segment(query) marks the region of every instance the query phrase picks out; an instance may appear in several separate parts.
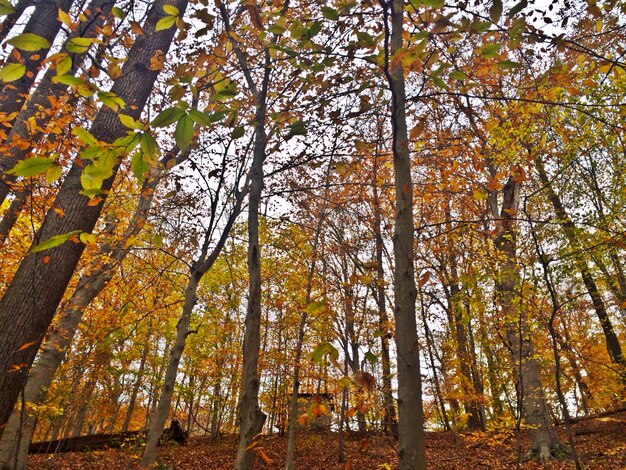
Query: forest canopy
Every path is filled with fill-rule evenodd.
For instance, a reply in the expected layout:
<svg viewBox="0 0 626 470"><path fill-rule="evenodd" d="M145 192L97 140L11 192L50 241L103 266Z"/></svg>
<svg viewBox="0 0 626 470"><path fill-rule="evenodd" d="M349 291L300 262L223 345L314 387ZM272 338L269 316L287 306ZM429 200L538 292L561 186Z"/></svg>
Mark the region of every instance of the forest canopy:
<svg viewBox="0 0 626 470"><path fill-rule="evenodd" d="M426 469L425 431L488 431L510 429L527 434L524 459L569 459L583 469L570 424L578 418L624 409L626 397L626 178L626 3L618 0L491 1L397 0L139 0L0 0L0 468L26 468L30 443L86 436L142 434L140 468L154 467L163 431L185 443L187 435L238 436L235 467L242 470L270 460L258 442L262 435L286 436L285 467L296 468L301 431L316 427L338 435L338 462L345 461L344 436L387 436L395 442L399 469ZM556 423L565 423L566 433L557 434Z"/></svg>

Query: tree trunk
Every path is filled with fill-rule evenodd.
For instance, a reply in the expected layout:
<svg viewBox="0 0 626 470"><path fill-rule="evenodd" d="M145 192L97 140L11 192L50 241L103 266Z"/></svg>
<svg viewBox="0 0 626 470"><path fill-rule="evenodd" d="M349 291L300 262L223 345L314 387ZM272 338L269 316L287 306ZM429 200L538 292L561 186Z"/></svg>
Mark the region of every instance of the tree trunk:
<svg viewBox="0 0 626 470"><path fill-rule="evenodd" d="M392 128L394 171L395 179L396 213L393 244L395 267L394 273L395 321L395 338L397 354L398 394L398 441L399 466L401 470L423 470L426 466L423 419L421 374L415 310L416 294L414 267L414 246L413 195L411 175L411 161L407 129L405 107L406 101L404 72L401 61L390 58L403 48L403 28L404 6L403 0L395 0L383 6L385 18L385 73L392 96L391 120ZM389 35L389 16L391 16L392 31Z"/></svg>
<svg viewBox="0 0 626 470"><path fill-rule="evenodd" d="M163 387L157 408L156 413L151 420L145 447L140 465L143 468L150 468L156 459L156 450L168 416L181 357L184 350L186 339L188 335L192 312L197 300L197 288L203 273L196 272L192 272L185 293L185 299L181 315L177 325L177 330L175 342L170 352L170 356L164 380Z"/></svg>
<svg viewBox="0 0 626 470"><path fill-rule="evenodd" d="M530 454L544 461L555 454L559 441L551 423L551 419L543 391L539 366L534 356L530 334L530 328L526 310L520 303L520 276L516 256L517 241L516 219L519 206L520 183L511 176L503 189L503 198L502 207L498 222L499 232L495 245L501 256L499 278L495 286L500 296L501 315L506 325L506 334L518 378L518 393L521 403L521 416L530 427L531 445Z"/></svg>
<svg viewBox="0 0 626 470"><path fill-rule="evenodd" d="M130 424L136 401L143 377L144 372L148 354L149 350L149 344L147 341L142 354L140 365L138 370L137 375L131 394L127 410L121 431L123 433L127 432Z"/></svg>
<svg viewBox="0 0 626 470"><path fill-rule="evenodd" d="M554 190L549 180L541 159L536 158L536 166L540 179L546 191L558 218L558 222L573 251L574 260L590 298L604 334L607 348L611 360L620 367L620 374L626 374L626 360L623 355L622 349L605 306L603 299L585 259L583 248L578 238L575 225L569 216L560 198Z"/></svg>
<svg viewBox="0 0 626 470"><path fill-rule="evenodd" d="M27 373L56 309L73 274L84 247L82 243L67 242L44 252L30 253L24 258L0 302L0 329L2 336L0 343L0 369L10 372L0 376L0 426L6 423L27 377ZM113 86L112 91L127 103L124 112L134 118L139 118L158 74L146 66L156 51L168 52L175 32L173 27L159 32L154 31L156 23L164 14L162 9L165 4L172 4L183 14L187 5L187 0L158 0L154 4L143 27L145 34L138 36L130 51L122 73ZM36 242L47 240L51 237L76 230L91 233L100 215L108 191L112 186L119 164L114 167L112 176L103 182L101 200L97 205L87 205L91 201L81 194L82 188L81 181L82 165L77 162L71 169L64 182L36 237ZM114 111L108 108L101 108L91 128L91 132L99 141L112 142L126 134L127 130ZM55 211L59 208L63 209L63 218Z"/></svg>
<svg viewBox="0 0 626 470"><path fill-rule="evenodd" d="M4 201L18 177L5 173L18 163L28 157L32 151L33 144L41 140L43 136L42 129L46 122L54 120L55 116L49 111L50 105L50 97L60 98L69 87L60 82L54 83L53 79L57 74L56 67L49 67L37 86L15 119L6 140L6 143L27 142L31 145L10 145L8 152L0 161L0 205ZM81 21L76 31L71 34L68 42L73 39L81 37L96 37L99 31L109 16L115 1L107 0L93 0L85 10L89 12L86 21ZM80 69L89 56L85 54L71 54L72 63L71 68L66 74L74 76ZM70 98L66 106L75 106L76 98ZM36 126L28 121L34 117ZM45 3L54 5L54 1ZM55 18L57 14L56 8L54 12Z"/></svg>

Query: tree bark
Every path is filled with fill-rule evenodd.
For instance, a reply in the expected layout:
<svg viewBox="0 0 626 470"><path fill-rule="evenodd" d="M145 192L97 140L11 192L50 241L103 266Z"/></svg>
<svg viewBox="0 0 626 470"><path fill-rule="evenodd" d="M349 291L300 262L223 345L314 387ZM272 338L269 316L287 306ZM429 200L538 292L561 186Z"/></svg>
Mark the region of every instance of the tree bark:
<svg viewBox="0 0 626 470"><path fill-rule="evenodd" d="M30 253L24 258L0 302L0 329L2 336L0 343L0 370L8 371L0 376L0 427L6 423L21 389L27 378L27 373L56 309L71 278L84 248L82 243L67 242L44 252ZM173 28L156 32L155 24L164 14L162 5L171 4L183 14L187 5L187 0L158 0L153 4L143 29L145 34L138 36L124 65L121 76L114 83L112 92L123 99L126 105L123 112L138 120L159 72L146 67L150 59L157 51L168 52L175 32ZM89 199L81 194L81 164L77 161L72 167L61 188L36 237L36 243L75 230L91 233L100 215L107 193L112 186L119 164L114 167L112 176L103 182L101 200L97 205L88 205ZM108 108L102 108L96 117L90 131L99 140L110 143L125 135L127 131L115 112ZM63 210L63 218L55 211L59 208Z"/></svg>
<svg viewBox="0 0 626 470"><path fill-rule="evenodd" d="M50 113L50 97L60 98L67 91L68 86L60 82L54 83L53 78L57 75L55 67L50 67L24 105L19 109L19 113L14 120L6 140L9 148L7 152L0 160L0 204L2 204L18 178L14 175L5 173L18 163L28 157L32 151L33 144L41 140L43 136L42 129L47 121L54 120L55 116ZM109 16L114 4L114 0L92 0L85 10L88 14L86 21L80 22L79 27L70 36L69 40L81 37L89 38L97 36L99 30ZM80 70L88 56L87 54L71 54L72 65L67 74L74 75ZM30 142L30 145L13 145L17 142ZM67 105L74 106L76 99L70 99ZM34 117L36 126L29 124L29 120ZM45 2L53 5L55 2ZM56 9L53 15L57 16Z"/></svg>
<svg viewBox="0 0 626 470"><path fill-rule="evenodd" d="M393 0L389 5L383 4L385 19L385 73L392 96L391 120L392 128L396 204L396 213L393 243L395 267L394 273L395 319L395 338L397 354L398 394L398 436L399 469L404 470L422 470L426 468L426 461L423 424L422 389L415 306L416 298L416 290L414 268L414 246L413 193L411 175L411 165L405 108L406 101L404 72L401 61L391 59L403 46L403 28L404 0ZM391 20L391 34L389 34L389 15Z"/></svg>
<svg viewBox="0 0 626 470"><path fill-rule="evenodd" d="M519 305L521 297L519 269L516 256L517 240L516 218L519 207L519 198L520 184L511 176L503 188L503 199L501 212L498 218L498 234L494 245L501 255L499 276L496 285L500 300L501 314L505 324L507 338L518 378L518 394L521 405L521 416L530 427L531 445L530 455L545 461L555 454L559 441L552 425L550 415L544 395L539 366L534 356L530 332L530 327L525 307Z"/></svg>

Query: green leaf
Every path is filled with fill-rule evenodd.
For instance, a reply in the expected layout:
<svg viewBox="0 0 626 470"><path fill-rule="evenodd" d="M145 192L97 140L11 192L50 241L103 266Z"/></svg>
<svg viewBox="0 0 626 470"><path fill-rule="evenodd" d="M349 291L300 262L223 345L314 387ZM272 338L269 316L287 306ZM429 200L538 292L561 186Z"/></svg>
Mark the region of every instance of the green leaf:
<svg viewBox="0 0 626 470"><path fill-rule="evenodd" d="M46 179L48 183L52 183L58 180L62 175L62 167L56 164L49 167L46 173Z"/></svg>
<svg viewBox="0 0 626 470"><path fill-rule="evenodd" d="M131 169L138 182L139 186L143 184L144 178L145 173L149 170L150 166L143 158L142 154L139 152L135 152L131 158Z"/></svg>
<svg viewBox="0 0 626 470"><path fill-rule="evenodd" d="M102 104L110 108L115 111L125 106L124 100L112 92L97 92L98 99L102 102Z"/></svg>
<svg viewBox="0 0 626 470"><path fill-rule="evenodd" d="M210 122L213 123L221 121L229 113L226 111L217 111L219 112L212 113L209 117Z"/></svg>
<svg viewBox="0 0 626 470"><path fill-rule="evenodd" d="M526 0L522 0L515 5L514 5L508 13L507 16L510 18L518 14L519 13L528 6L528 1Z"/></svg>
<svg viewBox="0 0 626 470"><path fill-rule="evenodd" d="M178 16L179 14L179 9L176 7L172 5L167 4L163 6L163 11L168 15Z"/></svg>
<svg viewBox="0 0 626 470"><path fill-rule="evenodd" d="M339 356L337 349L330 343L322 343L315 348L311 354L311 359L316 363L321 363L327 355L333 361L337 360Z"/></svg>
<svg viewBox="0 0 626 470"><path fill-rule="evenodd" d="M506 61L501 61L496 64L499 68L506 70L514 69L522 67L522 64L519 62L508 60L504 60Z"/></svg>
<svg viewBox="0 0 626 470"><path fill-rule="evenodd" d="M144 128L143 124L132 117L128 115L121 113L118 116L123 125L128 128L133 129L140 130Z"/></svg>
<svg viewBox="0 0 626 470"><path fill-rule="evenodd" d="M47 157L33 157L22 161L17 164L10 170L7 173L22 177L32 177L46 172L54 163L53 158Z"/></svg>
<svg viewBox="0 0 626 470"><path fill-rule="evenodd" d="M378 361L378 357L373 353L371 351L367 351L364 355L364 359L373 364L374 364Z"/></svg>
<svg viewBox="0 0 626 470"><path fill-rule="evenodd" d="M150 126L157 127L165 127L178 121L184 113L184 111L176 107L171 107L173 108L168 108L162 111L150 122Z"/></svg>
<svg viewBox="0 0 626 470"><path fill-rule="evenodd" d="M5 0L0 0L0 16L7 15L8 15L15 12L15 8L11 5L9 1Z"/></svg>
<svg viewBox="0 0 626 470"><path fill-rule="evenodd" d="M96 239L94 235L90 233L85 232L81 232L79 236L80 241L85 244L94 244L96 243Z"/></svg>
<svg viewBox="0 0 626 470"><path fill-rule="evenodd" d="M22 64L17 63L13 64L8 64L0 68L0 80L7 82L11 82L19 79L26 73L26 67Z"/></svg>
<svg viewBox="0 0 626 470"><path fill-rule="evenodd" d="M289 131L285 139L288 140L295 136L302 135L306 135L307 132L305 122L301 120L299 120L289 125Z"/></svg>
<svg viewBox="0 0 626 470"><path fill-rule="evenodd" d="M159 31L166 30L174 26L178 17L175 15L167 15L169 16L165 16L158 21L155 27L155 31Z"/></svg>
<svg viewBox="0 0 626 470"><path fill-rule="evenodd" d="M16 48L21 50L30 51L36 51L42 49L46 49L50 47L50 44L48 40L40 36L33 33L22 33L8 40L7 42Z"/></svg>
<svg viewBox="0 0 626 470"><path fill-rule="evenodd" d="M113 16L114 16L117 18L122 20L125 19L126 15L126 14L121 8L117 7L113 7L111 11L112 11Z"/></svg>
<svg viewBox="0 0 626 470"><path fill-rule="evenodd" d="M144 161L145 159L148 163L152 163L156 162L161 153L161 150L156 140L152 135L147 132L143 132L140 137L140 147L143 153Z"/></svg>
<svg viewBox="0 0 626 470"><path fill-rule="evenodd" d="M328 19L332 21L337 21L339 18L339 13L333 8L327 6L323 6L321 9L322 13L323 16Z"/></svg>
<svg viewBox="0 0 626 470"><path fill-rule="evenodd" d="M74 127L72 130L72 134L76 135L79 139L87 145L92 146L98 146L98 140L88 131L81 127Z"/></svg>
<svg viewBox="0 0 626 470"><path fill-rule="evenodd" d="M245 132L245 130L243 126L236 126L233 130L231 134L232 139L238 139L244 136Z"/></svg>
<svg viewBox="0 0 626 470"><path fill-rule="evenodd" d="M69 52L73 53L80 54L87 52L91 45L98 41L96 38L79 37L75 37L67 41L65 48Z"/></svg>
<svg viewBox="0 0 626 470"><path fill-rule="evenodd" d="M189 111L189 114L193 121L198 124L202 125L207 126L211 125L212 123L208 114L194 109L193 109Z"/></svg>
<svg viewBox="0 0 626 470"><path fill-rule="evenodd" d="M47 250L53 248L62 244L68 240L80 234L82 230L77 230L63 234L56 235L40 243L34 247L30 251L31 253L35 253Z"/></svg>
<svg viewBox="0 0 626 470"><path fill-rule="evenodd" d="M81 78L70 75L57 75L51 80L55 83L61 83L70 86L80 86L85 84L85 81Z"/></svg>
<svg viewBox="0 0 626 470"><path fill-rule="evenodd" d="M315 301L313 302L312 302L305 308L305 312L309 314L316 312L318 310L324 306L324 302Z"/></svg>
<svg viewBox="0 0 626 470"><path fill-rule="evenodd" d="M63 58L56 64L56 74L59 75L63 75L70 71L72 67L72 60L70 56L66 54L65 54Z"/></svg>
<svg viewBox="0 0 626 470"><path fill-rule="evenodd" d="M463 81L469 78L468 77L464 72L457 70L453 70L449 75L450 78L455 80L462 81Z"/></svg>
<svg viewBox="0 0 626 470"><path fill-rule="evenodd" d="M490 17L493 22L493 23L497 24L502 16L503 8L502 0L493 0L492 3L490 10Z"/></svg>
<svg viewBox="0 0 626 470"><path fill-rule="evenodd" d="M480 52L481 56L488 59L493 58L497 56L501 48L501 43L492 43L494 44L489 44L483 47Z"/></svg>
<svg viewBox="0 0 626 470"><path fill-rule="evenodd" d="M179 120L176 126L175 133L175 139L178 146L180 150L184 150L188 147L192 140L193 136L193 131L194 123L192 119L188 114L184 114Z"/></svg>
<svg viewBox="0 0 626 470"><path fill-rule="evenodd" d="M268 31L276 35L280 35L285 32L286 28L276 23L275 23L268 26Z"/></svg>

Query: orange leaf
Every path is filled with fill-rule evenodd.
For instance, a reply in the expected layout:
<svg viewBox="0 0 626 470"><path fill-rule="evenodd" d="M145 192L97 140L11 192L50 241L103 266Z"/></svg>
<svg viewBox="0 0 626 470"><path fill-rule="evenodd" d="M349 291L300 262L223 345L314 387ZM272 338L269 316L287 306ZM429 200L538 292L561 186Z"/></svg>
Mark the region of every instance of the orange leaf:
<svg viewBox="0 0 626 470"><path fill-rule="evenodd" d="M263 450L262 448L258 448L254 450L258 453L258 454L267 464L271 464L272 462L272 461Z"/></svg>
<svg viewBox="0 0 626 470"><path fill-rule="evenodd" d="M29 348L29 347L38 343L38 341L33 341L24 344L18 348L16 352L19 351Z"/></svg>

